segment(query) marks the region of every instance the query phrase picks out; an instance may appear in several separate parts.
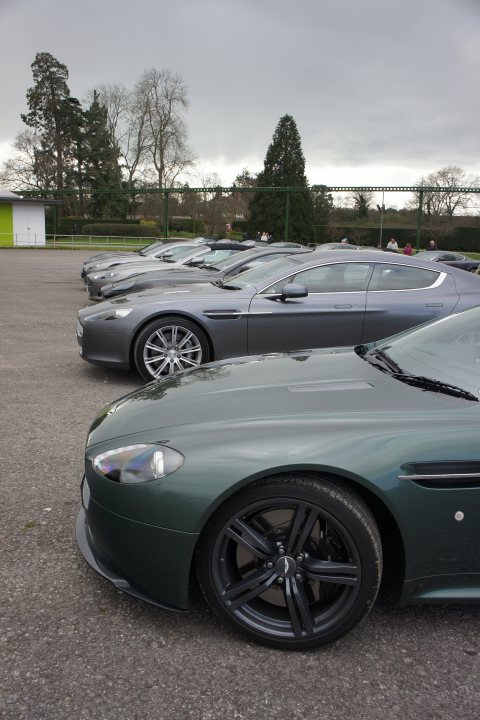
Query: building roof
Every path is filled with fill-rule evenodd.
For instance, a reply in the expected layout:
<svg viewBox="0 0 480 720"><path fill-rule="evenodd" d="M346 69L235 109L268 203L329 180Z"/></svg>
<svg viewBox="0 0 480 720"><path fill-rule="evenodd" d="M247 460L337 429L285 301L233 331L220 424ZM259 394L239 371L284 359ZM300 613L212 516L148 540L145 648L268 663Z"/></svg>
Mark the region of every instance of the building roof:
<svg viewBox="0 0 480 720"><path fill-rule="evenodd" d="M0 200L8 199L10 200L17 199L21 199L20 196L5 189L1 188L0 189Z"/></svg>
<svg viewBox="0 0 480 720"><path fill-rule="evenodd" d="M14 202L17 204L24 204L26 203L31 204L54 205L63 205L63 200L56 200L36 198L24 197L7 190L3 188L0 188L0 203L10 203Z"/></svg>

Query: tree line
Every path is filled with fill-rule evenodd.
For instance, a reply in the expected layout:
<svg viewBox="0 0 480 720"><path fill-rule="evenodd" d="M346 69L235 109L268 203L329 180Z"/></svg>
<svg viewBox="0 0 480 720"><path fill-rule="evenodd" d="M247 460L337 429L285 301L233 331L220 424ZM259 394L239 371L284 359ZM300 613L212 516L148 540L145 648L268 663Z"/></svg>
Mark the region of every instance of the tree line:
<svg viewBox="0 0 480 720"><path fill-rule="evenodd" d="M67 67L48 52L37 53L32 67L34 85L26 92L28 112L20 116L28 128L17 136L14 145L15 154L7 160L0 174L0 184L11 189L31 189L43 194L53 190L64 200L66 214L99 217L122 217L129 211L129 202L136 189L150 185L161 188L173 185L179 174L194 164L195 158L187 143L187 135L183 114L188 105L185 85L179 75L168 70L149 69L145 71L131 90L122 85L101 85L88 93L88 105L84 108L79 100L71 95L68 83L69 73ZM76 194L63 192L70 189L79 190Z"/></svg>
<svg viewBox="0 0 480 720"><path fill-rule="evenodd" d="M68 68L50 54L38 52L32 65L33 84L26 93L28 111L20 117L27 127L15 140L13 156L7 160L0 172L0 185L13 190L33 190L44 196L53 190L65 203L65 215L98 218L123 218L134 212L142 189L154 187L160 189L189 188L182 178L196 166L197 159L188 142L185 118L188 102L186 86L179 73L153 68L145 70L131 90L120 84L98 86L88 93L85 107L70 93ZM255 174L246 169L235 178L233 186L239 189L260 187L272 189L268 192L241 193L247 219L246 226L250 236L265 230L278 239L283 239L287 221L290 236L308 242L315 240L314 226L328 226L330 222L346 219L362 222L375 213L373 192L354 192L336 204L326 185L310 189L305 173L305 160L296 123L291 115L284 115L279 121L265 156L263 170ZM428 223L472 209L472 196L465 189L480 187L479 177L467 175L461 168L449 166L419 179L417 185L430 188L441 187L443 192L422 191L424 214ZM206 193L201 200L202 213L213 231L218 220L213 213L218 204L218 193ZM192 197L184 192L176 198L177 214L190 212ZM290 193L288 197L280 189L286 187L305 188L305 192ZM206 186L221 185L219 178L204 178ZM410 201L411 213L418 207L419 192ZM152 213L160 216L158 199ZM145 195L142 201L144 211L148 205Z"/></svg>

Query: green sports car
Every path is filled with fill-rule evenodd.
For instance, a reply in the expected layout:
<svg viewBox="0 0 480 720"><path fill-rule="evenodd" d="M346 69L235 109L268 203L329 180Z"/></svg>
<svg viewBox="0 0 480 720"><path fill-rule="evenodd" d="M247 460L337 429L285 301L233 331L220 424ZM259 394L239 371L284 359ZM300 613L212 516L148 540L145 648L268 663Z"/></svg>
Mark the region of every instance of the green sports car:
<svg viewBox="0 0 480 720"><path fill-rule="evenodd" d="M351 348L334 348L243 358L203 366L151 383L104 408L91 425L87 443L81 508L77 523L77 542L88 564L123 591L170 609L187 610L192 581L195 575L209 605L248 638L276 647L301 649L321 645L341 637L361 620L373 606L382 581L398 591L399 603L468 602L480 601L480 308L474 308L376 343Z"/></svg>

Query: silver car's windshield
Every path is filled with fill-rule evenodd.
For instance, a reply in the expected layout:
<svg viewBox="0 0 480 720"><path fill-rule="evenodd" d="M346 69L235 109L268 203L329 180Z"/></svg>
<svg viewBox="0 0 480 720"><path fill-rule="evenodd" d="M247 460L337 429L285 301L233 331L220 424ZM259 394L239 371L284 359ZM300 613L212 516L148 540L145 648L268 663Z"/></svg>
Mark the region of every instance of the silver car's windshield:
<svg viewBox="0 0 480 720"><path fill-rule="evenodd" d="M285 272L285 275L298 270L298 261L292 256L287 255L242 272L229 278L229 284L240 289L252 286L260 286L271 279L276 277L279 274Z"/></svg>
<svg viewBox="0 0 480 720"><path fill-rule="evenodd" d="M178 246L178 247L165 251L164 259L171 262L178 262L184 259L189 257L196 252L201 255L201 246L194 247L190 246L186 247ZM163 253L160 257L160 260L163 255Z"/></svg>
<svg viewBox="0 0 480 720"><path fill-rule="evenodd" d="M475 308L456 315L452 315L412 332L407 333L391 340L377 343L376 347L367 354L373 356L378 349L386 354L386 360L391 362L405 375L418 376L453 385L469 392L478 399L480 392L480 308Z"/></svg>
<svg viewBox="0 0 480 720"><path fill-rule="evenodd" d="M152 254L157 250L165 244L161 242L157 242L159 243L155 243L145 246L138 251L140 255L148 255Z"/></svg>
<svg viewBox="0 0 480 720"><path fill-rule="evenodd" d="M246 259L250 257L255 257L255 253L251 253L247 251L239 251L234 254L220 260L211 261L209 255L206 256L205 261L205 265L211 266L220 271L227 269L232 265L237 262L239 258Z"/></svg>

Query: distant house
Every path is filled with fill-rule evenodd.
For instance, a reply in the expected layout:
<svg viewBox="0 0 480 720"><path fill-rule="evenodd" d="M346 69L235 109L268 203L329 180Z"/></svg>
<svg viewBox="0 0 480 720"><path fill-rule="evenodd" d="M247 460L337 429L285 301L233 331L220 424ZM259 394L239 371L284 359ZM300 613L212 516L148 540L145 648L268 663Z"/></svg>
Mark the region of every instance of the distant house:
<svg viewBox="0 0 480 720"><path fill-rule="evenodd" d="M42 246L46 245L45 220L45 206L53 204L63 204L58 201L24 198L9 191L0 188L0 246Z"/></svg>

